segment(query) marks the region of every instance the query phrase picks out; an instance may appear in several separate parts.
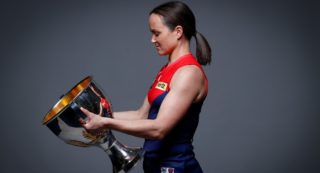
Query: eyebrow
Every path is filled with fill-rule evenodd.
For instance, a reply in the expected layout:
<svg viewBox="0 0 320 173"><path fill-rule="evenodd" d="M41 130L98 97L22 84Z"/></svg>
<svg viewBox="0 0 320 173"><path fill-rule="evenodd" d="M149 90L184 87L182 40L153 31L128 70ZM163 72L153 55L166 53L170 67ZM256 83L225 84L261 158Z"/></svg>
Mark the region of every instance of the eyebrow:
<svg viewBox="0 0 320 173"><path fill-rule="evenodd" d="M155 29L150 29L150 32L154 33L157 32L161 32Z"/></svg>

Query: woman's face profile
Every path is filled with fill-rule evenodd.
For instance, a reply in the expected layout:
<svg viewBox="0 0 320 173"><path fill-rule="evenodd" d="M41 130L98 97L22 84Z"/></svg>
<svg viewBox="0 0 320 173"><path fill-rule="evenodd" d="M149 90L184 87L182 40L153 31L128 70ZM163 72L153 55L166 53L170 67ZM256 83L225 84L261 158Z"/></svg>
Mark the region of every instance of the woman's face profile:
<svg viewBox="0 0 320 173"><path fill-rule="evenodd" d="M159 55L168 55L172 53L177 44L177 40L178 40L175 33L175 30L171 31L169 27L163 23L163 17L157 14L152 13L149 17L149 24L150 30L152 34L151 41L155 46L157 51Z"/></svg>

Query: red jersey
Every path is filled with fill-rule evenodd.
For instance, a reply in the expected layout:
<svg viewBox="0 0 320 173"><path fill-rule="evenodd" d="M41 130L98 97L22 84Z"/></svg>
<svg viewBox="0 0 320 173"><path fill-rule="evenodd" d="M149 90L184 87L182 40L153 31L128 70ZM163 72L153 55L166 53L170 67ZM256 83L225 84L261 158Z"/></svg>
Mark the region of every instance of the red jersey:
<svg viewBox="0 0 320 173"><path fill-rule="evenodd" d="M148 93L148 100L151 105L155 99L159 96L165 92L169 92L170 88L170 83L172 78L174 74L179 68L184 66L187 65L195 65L200 68L203 73L203 69L202 67L193 56L191 53L190 53L181 57L172 63L168 65L168 64L161 68L160 72L157 75ZM206 80L206 88L208 88L207 85L207 77Z"/></svg>
<svg viewBox="0 0 320 173"><path fill-rule="evenodd" d="M146 152L144 157L150 157L150 154L154 156L163 153L168 153L175 152L182 149L187 152L192 152L192 139L197 127L199 119L199 116L204 99L201 101L196 103L192 103L188 109L184 116L171 132L169 132L165 138L161 140L146 139L144 144L144 148ZM163 67L157 75L148 93L148 100L151 106L148 115L148 119L156 119L163 100L170 91L170 83L173 76L176 71L180 68L187 65L194 65L198 67L203 71L202 67L192 55L193 54L186 54L178 59L172 63ZM207 88L207 78L206 80L206 90Z"/></svg>

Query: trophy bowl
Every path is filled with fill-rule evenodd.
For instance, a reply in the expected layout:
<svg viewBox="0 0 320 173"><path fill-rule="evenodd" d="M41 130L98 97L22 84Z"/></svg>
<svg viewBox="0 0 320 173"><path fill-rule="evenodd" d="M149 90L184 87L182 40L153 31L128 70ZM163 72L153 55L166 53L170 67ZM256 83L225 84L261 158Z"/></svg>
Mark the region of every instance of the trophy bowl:
<svg viewBox="0 0 320 173"><path fill-rule="evenodd" d="M106 129L98 133L93 134L85 130L82 126L79 120L82 119L86 120L86 117L80 109L82 107L96 114L100 114L102 116L112 118L112 109L110 101L105 96L101 90L97 86L92 77L88 76L77 84L68 92L60 97L59 101L50 109L44 117L42 123L48 127L55 135L68 144L81 147L97 146L104 150L108 155L111 160L113 167L113 173L128 172L142 157L144 153L142 147L129 147L122 144L114 137L111 130Z"/></svg>

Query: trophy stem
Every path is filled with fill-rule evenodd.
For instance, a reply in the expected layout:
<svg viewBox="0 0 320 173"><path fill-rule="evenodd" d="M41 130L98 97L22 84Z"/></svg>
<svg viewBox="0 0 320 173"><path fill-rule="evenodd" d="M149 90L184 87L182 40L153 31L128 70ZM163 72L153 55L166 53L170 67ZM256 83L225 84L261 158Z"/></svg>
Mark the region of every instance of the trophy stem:
<svg viewBox="0 0 320 173"><path fill-rule="evenodd" d="M109 156L112 162L113 166L113 173L128 172L131 168L135 166L138 161L143 157L144 152L142 148L140 147L129 147L122 144L118 141L115 139L110 130L110 132L105 140L105 142L99 145Z"/></svg>

